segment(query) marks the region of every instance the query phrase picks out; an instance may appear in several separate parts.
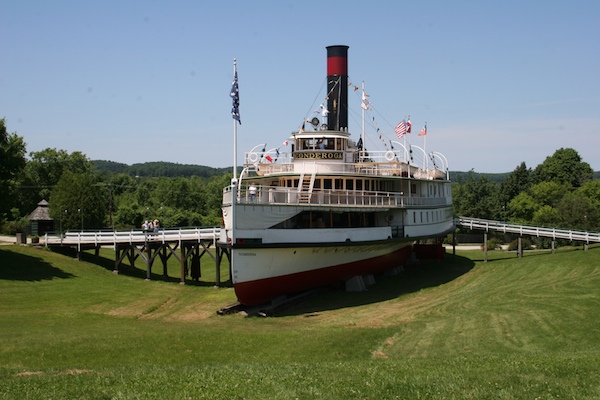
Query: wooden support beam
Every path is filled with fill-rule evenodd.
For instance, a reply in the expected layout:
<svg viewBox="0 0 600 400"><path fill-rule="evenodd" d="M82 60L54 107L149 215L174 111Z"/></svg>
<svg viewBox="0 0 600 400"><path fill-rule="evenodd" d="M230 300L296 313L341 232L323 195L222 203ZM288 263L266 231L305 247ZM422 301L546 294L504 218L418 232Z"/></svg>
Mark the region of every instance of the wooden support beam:
<svg viewBox="0 0 600 400"><path fill-rule="evenodd" d="M456 255L456 230L454 230L452 234L452 246L453 250L452 254L455 255Z"/></svg>
<svg viewBox="0 0 600 400"><path fill-rule="evenodd" d="M488 236L487 232L484 232L484 245L483 243L484 249L484 262L488 263Z"/></svg>
<svg viewBox="0 0 600 400"><path fill-rule="evenodd" d="M215 268L216 268L215 275L215 287L219 287L220 285L220 266L222 258L222 252L223 250L217 247L216 255Z"/></svg>
<svg viewBox="0 0 600 400"><path fill-rule="evenodd" d="M179 258L180 264L180 284L185 284L186 266L187 257L186 254L186 246L187 245L183 244L180 247L181 257Z"/></svg>

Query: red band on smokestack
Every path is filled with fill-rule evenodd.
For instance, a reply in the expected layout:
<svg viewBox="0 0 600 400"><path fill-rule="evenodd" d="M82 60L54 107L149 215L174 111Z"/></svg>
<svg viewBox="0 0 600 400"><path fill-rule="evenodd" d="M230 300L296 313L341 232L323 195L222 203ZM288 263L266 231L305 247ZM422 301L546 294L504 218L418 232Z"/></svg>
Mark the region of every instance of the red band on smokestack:
<svg viewBox="0 0 600 400"><path fill-rule="evenodd" d="M327 76L340 75L348 75L348 70L347 57L327 57Z"/></svg>

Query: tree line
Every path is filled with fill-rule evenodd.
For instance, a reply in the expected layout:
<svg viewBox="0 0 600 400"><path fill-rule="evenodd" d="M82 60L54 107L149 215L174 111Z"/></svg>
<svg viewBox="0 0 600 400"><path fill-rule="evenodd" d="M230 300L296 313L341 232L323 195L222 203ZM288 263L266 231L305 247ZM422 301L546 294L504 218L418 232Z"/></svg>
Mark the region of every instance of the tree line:
<svg viewBox="0 0 600 400"><path fill-rule="evenodd" d="M162 227L201 226L218 226L221 222L222 189L229 184L232 176L230 170L162 162L129 165L106 161L92 161L82 153L48 148L38 152L27 153L25 140L16 134L7 132L4 119L0 119L0 231L11 234L29 225L27 218L42 198L48 200L52 218L60 223L61 229L118 229L139 228L146 219L160 219ZM534 169L528 168L524 161L510 173L484 174L473 172L451 172L454 215L527 224L594 231L600 231L600 182L588 163L584 162L573 148L561 148Z"/></svg>
<svg viewBox="0 0 600 400"><path fill-rule="evenodd" d="M505 221L514 223L590 231L600 231L600 180L594 178L594 172L588 163L583 161L577 152L570 148L560 148L533 169L527 167L524 161L501 182L494 182L481 175L477 177L473 171L453 183L453 202L455 215L477 218Z"/></svg>
<svg viewBox="0 0 600 400"><path fill-rule="evenodd" d="M230 183L232 175L224 169L159 162L129 165L103 161L92 161L81 152L68 153L64 150L49 148L36 152L27 153L25 140L15 133L8 134L4 119L0 119L0 231L6 234L24 231L30 225L27 217L36 207L38 202L43 199L48 200L50 213L55 222L55 229L122 229L139 228L146 219L159 219L162 227L177 226L216 226L221 224L221 207L222 189Z"/></svg>

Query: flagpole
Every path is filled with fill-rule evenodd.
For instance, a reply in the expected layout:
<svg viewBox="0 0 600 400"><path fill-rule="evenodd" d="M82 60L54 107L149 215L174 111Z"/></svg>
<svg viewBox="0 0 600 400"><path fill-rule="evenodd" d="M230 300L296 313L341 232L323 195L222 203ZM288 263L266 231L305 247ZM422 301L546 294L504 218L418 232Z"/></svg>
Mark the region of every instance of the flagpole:
<svg viewBox="0 0 600 400"><path fill-rule="evenodd" d="M364 88L364 81L362 81L362 100L363 104L361 104L362 116L362 132L361 130L362 146L361 153L363 160L360 161L364 161L365 151L365 106L364 102L366 101L366 96Z"/></svg>
<svg viewBox="0 0 600 400"><path fill-rule="evenodd" d="M427 136L425 133L424 138L424 150L425 154L427 154L426 151L426 140ZM427 123L425 121L425 127Z"/></svg>
<svg viewBox="0 0 600 400"><path fill-rule="evenodd" d="M235 119L233 119L233 129L234 133L233 142L233 176L232 183L235 184L237 183L237 127L238 121ZM235 58L234 59L233 61L234 77L237 77L237 62Z"/></svg>
<svg viewBox="0 0 600 400"><path fill-rule="evenodd" d="M407 155L408 157L409 155L409 159L405 160L409 167L408 170L408 174L410 178L410 152L411 154L410 149L409 147L409 151ZM407 149L406 144L406 137L407 133L405 132L403 136L403 142L405 150ZM409 144L410 146L410 143Z"/></svg>

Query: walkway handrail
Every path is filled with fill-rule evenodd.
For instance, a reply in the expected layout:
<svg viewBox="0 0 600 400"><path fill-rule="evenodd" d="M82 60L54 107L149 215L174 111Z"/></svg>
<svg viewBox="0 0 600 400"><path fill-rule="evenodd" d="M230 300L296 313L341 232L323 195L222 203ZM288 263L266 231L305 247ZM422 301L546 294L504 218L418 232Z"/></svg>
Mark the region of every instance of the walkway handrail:
<svg viewBox="0 0 600 400"><path fill-rule="evenodd" d="M63 234L57 233L47 233L45 239L46 245L96 245L112 245L120 243L139 243L148 240L157 240L163 243L168 242L211 240L216 244L220 236L221 227L211 227L207 228L189 228L161 229L157 233L140 230L104 231L69 231Z"/></svg>
<svg viewBox="0 0 600 400"><path fill-rule="evenodd" d="M593 242L600 243L600 233L596 232L592 232L571 230L564 229L513 224L505 222L491 220L470 218L466 217L456 217L456 226L474 230L493 231L507 233L516 233L520 235L524 235L540 237L546 237L554 239L564 239L572 241L582 241L588 243Z"/></svg>

